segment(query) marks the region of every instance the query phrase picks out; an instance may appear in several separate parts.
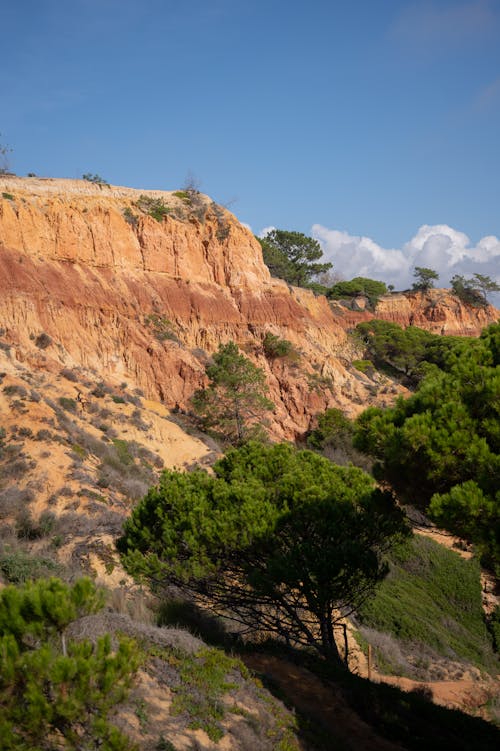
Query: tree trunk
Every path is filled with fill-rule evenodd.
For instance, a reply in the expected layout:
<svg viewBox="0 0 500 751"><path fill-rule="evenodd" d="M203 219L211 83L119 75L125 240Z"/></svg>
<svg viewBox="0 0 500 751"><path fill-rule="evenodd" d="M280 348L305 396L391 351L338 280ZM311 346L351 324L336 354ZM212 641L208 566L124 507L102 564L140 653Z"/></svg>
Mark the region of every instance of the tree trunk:
<svg viewBox="0 0 500 751"><path fill-rule="evenodd" d="M326 658L339 665L346 667L340 656L333 632L331 618L326 614L320 618L320 624L322 644L322 650Z"/></svg>

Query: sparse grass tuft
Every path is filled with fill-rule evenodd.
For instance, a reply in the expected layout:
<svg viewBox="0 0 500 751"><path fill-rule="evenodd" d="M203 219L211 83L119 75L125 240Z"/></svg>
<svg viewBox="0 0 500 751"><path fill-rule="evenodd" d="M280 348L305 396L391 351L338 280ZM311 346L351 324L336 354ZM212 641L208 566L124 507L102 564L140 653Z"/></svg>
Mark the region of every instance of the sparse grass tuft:
<svg viewBox="0 0 500 751"><path fill-rule="evenodd" d="M238 684L228 681L227 677L230 672L246 670L239 661L227 656L224 652L211 648L204 648L191 657L186 655L181 658L172 658L177 664L181 680L180 685L173 688L174 696L171 710L175 714L188 713L190 720L189 728L204 730L212 741L217 742L223 737L224 732L220 723L225 714L222 698L227 692L236 688Z"/></svg>

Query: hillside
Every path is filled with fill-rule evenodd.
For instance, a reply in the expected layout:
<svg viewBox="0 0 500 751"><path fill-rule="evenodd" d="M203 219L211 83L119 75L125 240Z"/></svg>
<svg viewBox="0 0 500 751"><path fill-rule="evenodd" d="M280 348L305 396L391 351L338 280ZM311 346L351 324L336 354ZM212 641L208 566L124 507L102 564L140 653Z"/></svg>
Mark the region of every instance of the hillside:
<svg viewBox="0 0 500 751"><path fill-rule="evenodd" d="M152 651L120 719L121 724L142 748L191 749L329 749L333 731L338 748L416 748L405 743L406 711L430 720L422 736L427 740L444 717L453 727L453 717L427 708L422 698L365 681L342 688L274 655L243 655L279 697L291 689L287 702L297 711L295 717L223 653L217 658L230 674L231 688L226 691L224 675L220 676L225 738L216 744L200 726L193 727L186 707L180 717L171 708L180 685L205 657L203 644L183 632L152 629L159 605L141 592L121 567L114 543L131 508L157 480L163 468L210 467L221 447L195 429L189 415L191 395L206 382L205 366L220 344L232 340L264 371L274 409L269 422L272 439L300 439L326 407L338 407L352 417L369 405L388 406L406 389L380 372L362 373L351 364L362 353L347 332L359 322L374 316L443 333L473 335L499 315L494 308L476 310L463 306L445 291L382 296L374 313L363 309L362 301L347 307L270 277L257 240L231 214L200 193L143 191L78 181L1 176L0 189L0 581L18 584L35 577L56 575L70 581L85 572L108 589L108 612L74 628L77 636L121 630L148 641ZM492 678L464 666L455 698L448 700L449 681L441 688L448 704L490 717L483 704L496 701ZM293 349L286 357L270 357L262 343L267 332L290 341ZM407 673L407 678L373 676L413 690L432 676L431 665L427 673ZM357 674L367 676L367 661L350 634ZM377 697L389 697L399 708L391 720ZM304 690L308 685L326 700L320 712ZM467 733L474 733L475 721L466 717ZM176 740L174 746L159 744L163 736ZM493 729L476 725L488 740ZM197 700L199 687L194 679L190 688ZM451 749L455 731L446 732Z"/></svg>

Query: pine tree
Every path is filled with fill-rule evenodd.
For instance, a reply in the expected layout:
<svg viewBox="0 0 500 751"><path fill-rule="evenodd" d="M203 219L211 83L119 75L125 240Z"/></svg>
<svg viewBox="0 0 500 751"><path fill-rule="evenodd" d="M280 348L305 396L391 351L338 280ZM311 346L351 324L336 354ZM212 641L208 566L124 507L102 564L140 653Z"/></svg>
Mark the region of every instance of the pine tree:
<svg viewBox="0 0 500 751"><path fill-rule="evenodd" d="M266 396L267 389L264 372L241 353L234 341L220 346L218 351L213 357L213 362L205 369L210 382L207 388L198 390L191 401L204 429L213 429L228 442L239 444L250 438L263 434L261 420L265 412L273 408L273 404Z"/></svg>
<svg viewBox="0 0 500 751"><path fill-rule="evenodd" d="M0 594L0 730L1 748L10 751L66 749L86 748L107 751L132 751L129 740L108 722L107 715L114 706L125 698L128 688L139 663L139 654L135 641L121 638L116 649L112 649L110 635L99 638L95 645L87 641L66 641L65 629L75 619L94 612L103 606L103 596L89 579L82 579L70 586L57 579L49 579L26 584L22 587L7 586Z"/></svg>

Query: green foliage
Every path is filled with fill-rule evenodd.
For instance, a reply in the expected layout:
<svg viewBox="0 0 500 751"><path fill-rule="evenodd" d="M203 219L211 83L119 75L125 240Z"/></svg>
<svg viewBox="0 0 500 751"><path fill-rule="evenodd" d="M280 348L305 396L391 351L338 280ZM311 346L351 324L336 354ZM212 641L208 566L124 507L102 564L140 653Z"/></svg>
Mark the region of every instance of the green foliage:
<svg viewBox="0 0 500 751"><path fill-rule="evenodd" d="M86 641L65 643L64 630L74 619L102 608L102 596L89 579L81 579L70 586L54 578L27 584L22 587L7 586L0 594L0 735L5 751L22 751L26 749L51 750L56 747L69 749L98 747L107 751L125 751L132 748L126 738L106 720L111 709L124 698L139 661L136 645L130 640L122 638L113 653L109 636L101 637L94 645Z"/></svg>
<svg viewBox="0 0 500 751"><path fill-rule="evenodd" d="M491 613L490 618L488 623L488 627L492 636L494 648L497 654L500 655L500 605L497 605L494 611Z"/></svg>
<svg viewBox="0 0 500 751"><path fill-rule="evenodd" d="M191 203L191 197L189 192L184 190L182 191L175 191L173 194L174 196L187 203Z"/></svg>
<svg viewBox="0 0 500 751"><path fill-rule="evenodd" d="M62 408L63 407L66 411L76 412L76 400L72 398L64 397L60 397L58 401Z"/></svg>
<svg viewBox="0 0 500 751"><path fill-rule="evenodd" d="M14 200L14 195L10 193L6 192L2 192L2 197L7 200Z"/></svg>
<svg viewBox="0 0 500 751"><path fill-rule="evenodd" d="M476 273L472 279L467 279L461 275L455 275L450 281L453 293L463 302L474 307L484 307L488 305L488 301L487 297L489 292L495 292L500 291L500 285L487 276Z"/></svg>
<svg viewBox="0 0 500 751"><path fill-rule="evenodd" d="M340 468L311 451L297 451L287 444L269 446L252 442L230 452L214 465L214 476L201 471L191 473L163 472L159 487L151 489L126 523L123 537L117 543L127 570L134 575L176 584L197 602L206 604L217 614L223 614L244 624L248 631L269 631L284 639L310 645L333 659L339 659L334 637L334 624L364 600L387 571L380 554L406 529L390 495L377 489L369 476L355 467Z"/></svg>
<svg viewBox="0 0 500 751"><path fill-rule="evenodd" d="M337 299L350 298L360 296L366 296L369 300L371 307L375 306L380 296L387 293L387 288L386 283L363 277L356 277L349 281L341 281L336 283L329 288L326 295L331 299Z"/></svg>
<svg viewBox="0 0 500 751"><path fill-rule="evenodd" d="M223 737L224 732L220 722L224 719L225 711L222 699L225 694L236 687L235 683L227 680L227 674L234 670L245 671L244 666L238 661L226 655L220 650L212 648L204 648L193 655L178 659L178 665L180 676L180 685L173 687L174 698L172 704L172 713L177 715L186 711L190 718L189 727L193 729L203 729L212 741L216 743Z"/></svg>
<svg viewBox="0 0 500 751"><path fill-rule="evenodd" d="M371 360L353 360L352 364L354 368L363 373L369 375L374 372L375 368Z"/></svg>
<svg viewBox="0 0 500 751"><path fill-rule="evenodd" d="M123 209L123 216L125 220L129 225L135 229L138 223L138 218L136 214L132 210L129 206L128 206Z"/></svg>
<svg viewBox="0 0 500 751"><path fill-rule="evenodd" d="M129 444L126 440L120 439L113 439L112 443L115 447L119 462L125 465L130 465L134 463L134 458L131 452Z"/></svg>
<svg viewBox="0 0 500 751"><path fill-rule="evenodd" d="M94 184L103 185L109 185L109 183L103 178L99 175L90 173L86 173L82 175L82 179L88 182L90 182Z"/></svg>
<svg viewBox="0 0 500 751"><path fill-rule="evenodd" d="M277 336L269 332L266 332L263 342L263 348L265 356L270 359L285 357L290 356L295 351L291 342L285 339L281 339Z"/></svg>
<svg viewBox="0 0 500 751"><path fill-rule="evenodd" d="M178 342L179 338L175 332L173 323L167 318L158 314L150 314L145 317L145 323L151 330L155 337L159 341L164 341L169 340Z"/></svg>
<svg viewBox="0 0 500 751"><path fill-rule="evenodd" d="M494 280L491 277L477 273L474 273L473 278L474 278L474 282L481 293L484 299L486 300L489 292L500 292L500 285Z"/></svg>
<svg viewBox="0 0 500 751"><path fill-rule="evenodd" d="M485 562L491 567L500 566L500 418L500 324L494 324L483 332L480 339L465 347L460 345L448 354L448 370L444 372L436 369L422 381L416 393L407 400L400 399L393 408L385 410L370 408L358 418L354 445L377 458L374 471L376 477L389 483L404 502L427 507L438 522L451 531L476 543Z"/></svg>
<svg viewBox="0 0 500 751"><path fill-rule="evenodd" d="M392 373L401 373L407 378L411 385L417 384L434 365L447 371L455 361L459 350L471 345L471 340L458 337L442 337L414 326L403 329L396 323L374 319L360 324L356 328L356 336L365 344L366 352L378 368L389 368Z"/></svg>
<svg viewBox="0 0 500 751"><path fill-rule="evenodd" d="M317 449L322 449L328 444L337 447L343 445L347 442L350 442L353 432L353 423L343 414L341 410L334 408L329 408L322 414L318 416L318 426L308 434L307 443L310 448Z"/></svg>
<svg viewBox="0 0 500 751"><path fill-rule="evenodd" d="M30 580L35 580L45 577L58 575L61 571L61 566L51 559L43 556L35 556L24 552L20 550L11 550L8 547L0 552L0 572L3 578L8 582L12 584L22 584Z"/></svg>
<svg viewBox="0 0 500 751"><path fill-rule="evenodd" d="M209 384L207 388L196 391L192 399L192 405L204 429L212 429L230 443L240 443L262 433L261 420L263 414L274 406L265 395L267 391L264 372L241 353L233 341L225 345L221 345L206 368Z"/></svg>
<svg viewBox="0 0 500 751"><path fill-rule="evenodd" d="M290 284L307 288L312 281L313 277L326 271L332 267L332 263L317 263L323 255L319 242L301 233L274 229L262 239L258 238L262 248L264 262L268 267L272 275L283 279Z"/></svg>
<svg viewBox="0 0 500 751"><path fill-rule="evenodd" d="M378 630L391 633L413 650L424 652L428 646L437 654L457 660L464 660L482 668L499 670L493 655L482 608L480 569L477 561L462 559L458 553L449 550L427 538L417 535L413 539L390 554L390 575L383 581L372 599L364 603L359 612L361 623Z"/></svg>
<svg viewBox="0 0 500 751"><path fill-rule="evenodd" d="M422 291L426 291L434 287L434 282L439 278L439 274L431 268L415 266L413 275L417 280L412 286L413 290Z"/></svg>
<svg viewBox="0 0 500 751"><path fill-rule="evenodd" d="M171 208L169 208L161 197L157 198L144 194L139 197L136 203L136 207L153 218L158 222L162 222L163 218L171 212Z"/></svg>

